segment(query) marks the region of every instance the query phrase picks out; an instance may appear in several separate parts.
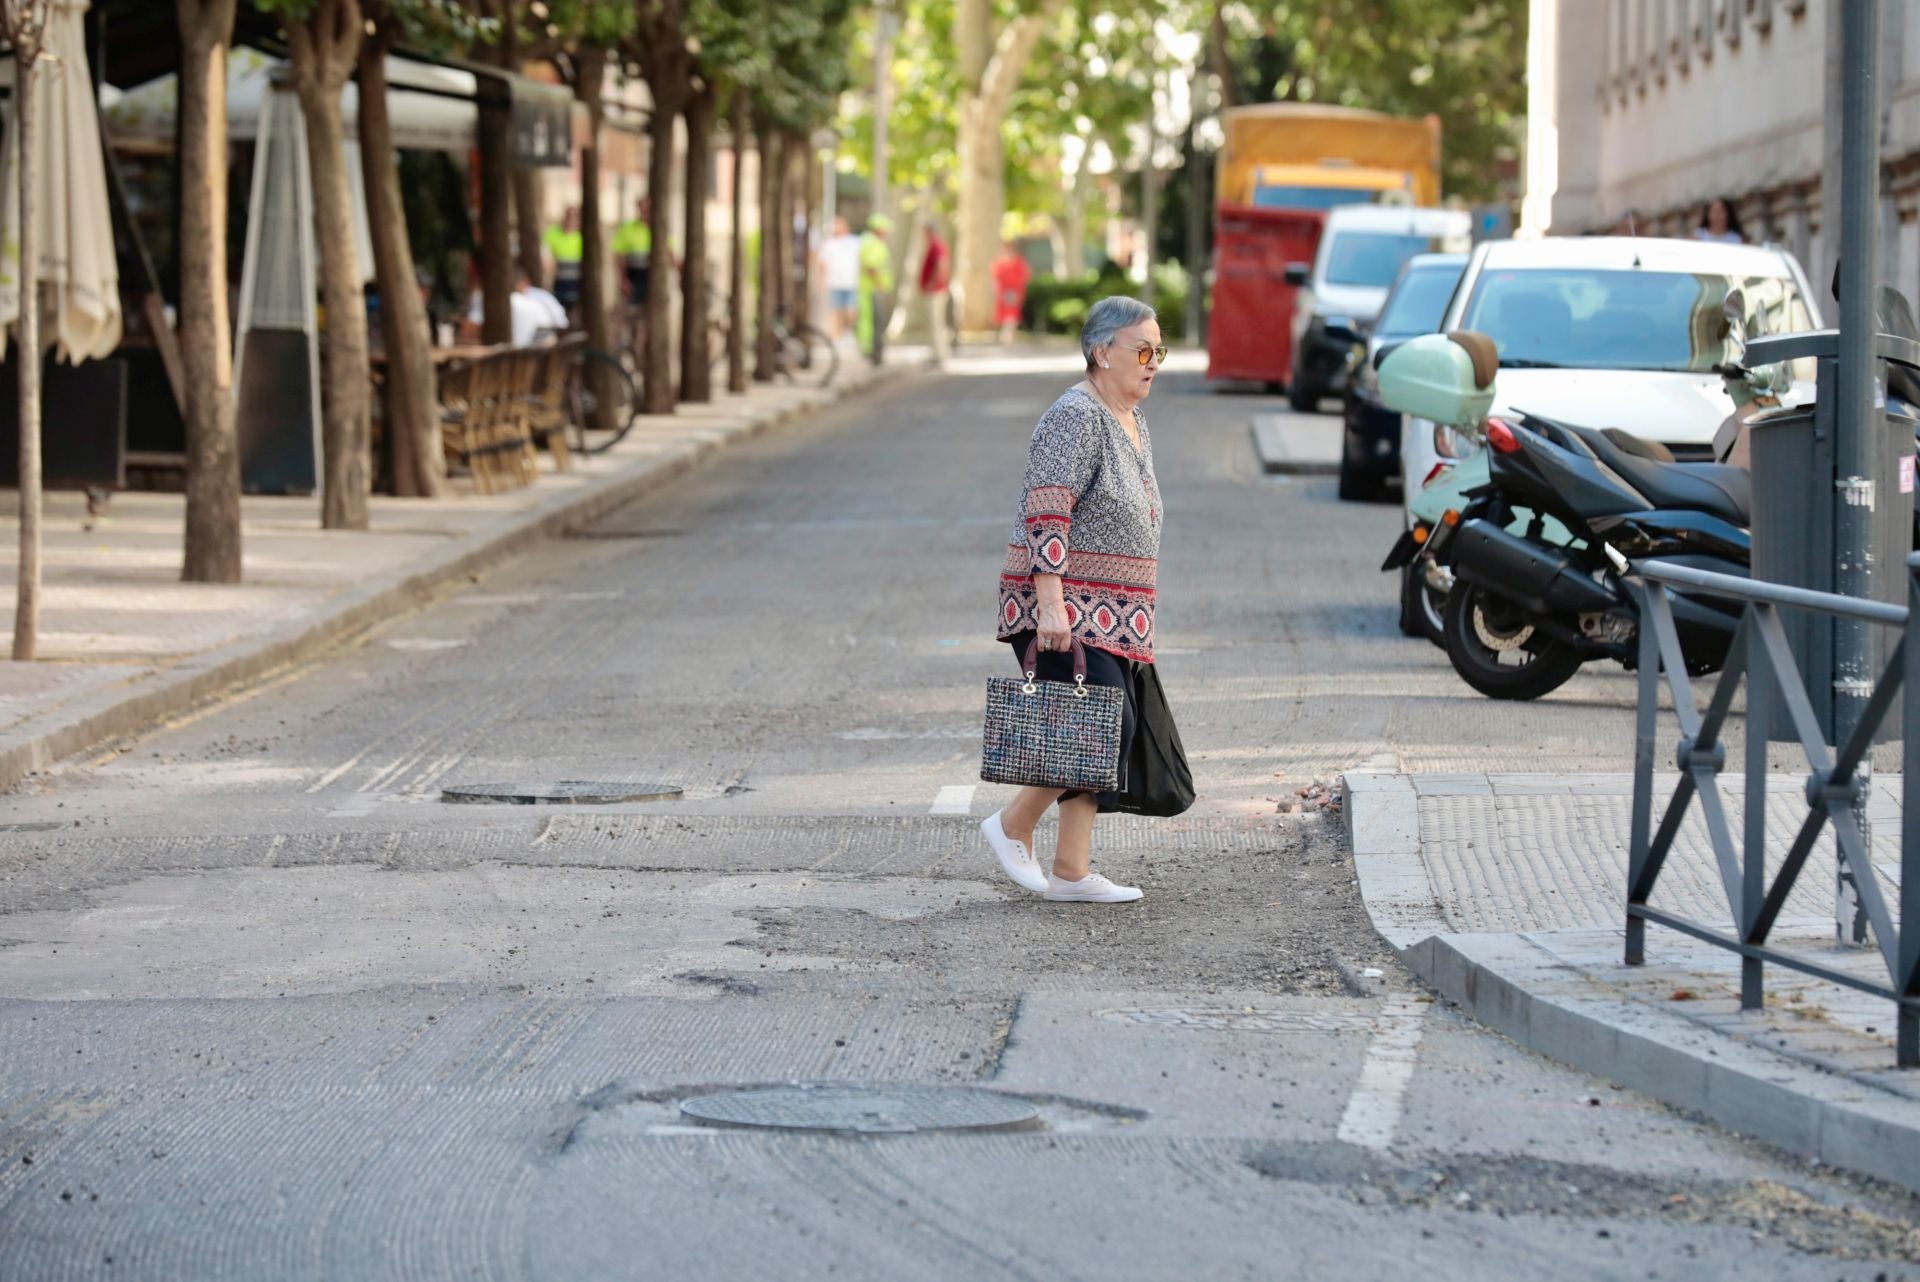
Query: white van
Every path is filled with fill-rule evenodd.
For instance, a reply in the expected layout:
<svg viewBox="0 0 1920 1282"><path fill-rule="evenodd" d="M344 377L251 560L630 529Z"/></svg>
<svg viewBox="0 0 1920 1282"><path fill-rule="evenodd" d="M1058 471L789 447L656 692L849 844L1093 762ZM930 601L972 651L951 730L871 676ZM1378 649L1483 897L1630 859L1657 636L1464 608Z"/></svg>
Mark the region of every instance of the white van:
<svg viewBox="0 0 1920 1282"><path fill-rule="evenodd" d="M1299 285L1292 324L1293 362L1288 398L1293 408L1304 413L1315 409L1322 398L1342 392L1356 342L1363 341L1403 264L1416 253L1462 253L1471 248L1472 219L1469 211L1384 205L1350 205L1330 210L1311 269L1298 265L1288 271L1290 282Z"/></svg>

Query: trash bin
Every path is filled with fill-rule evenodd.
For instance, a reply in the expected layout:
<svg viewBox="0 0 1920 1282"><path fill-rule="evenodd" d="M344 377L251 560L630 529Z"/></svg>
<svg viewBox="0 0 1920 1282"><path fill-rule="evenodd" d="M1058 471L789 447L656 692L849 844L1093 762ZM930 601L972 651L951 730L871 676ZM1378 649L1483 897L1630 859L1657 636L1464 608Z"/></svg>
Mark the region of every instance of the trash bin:
<svg viewBox="0 0 1920 1282"><path fill-rule="evenodd" d="M1751 423L1752 517L1752 578L1825 592L1837 591L1834 540L1835 505L1841 501L1836 453L1838 331L1825 330L1752 340L1745 361L1751 368L1810 356L1817 360L1817 392L1814 406L1763 414ZM1871 591L1874 599L1898 605L1906 603L1905 556L1912 550L1915 513L1915 420L1909 413L1883 410L1879 416L1881 447L1875 453L1871 487ZM1784 608L1779 615L1824 737L1832 744L1834 720L1834 635L1836 621L1831 616ZM1899 638L1894 628L1874 628L1873 670L1880 673ZM1898 707L1882 721L1876 740L1885 741L1899 735ZM1882 334L1881 347L1920 357L1914 344ZM1774 740L1794 741L1791 723L1784 716L1775 721Z"/></svg>

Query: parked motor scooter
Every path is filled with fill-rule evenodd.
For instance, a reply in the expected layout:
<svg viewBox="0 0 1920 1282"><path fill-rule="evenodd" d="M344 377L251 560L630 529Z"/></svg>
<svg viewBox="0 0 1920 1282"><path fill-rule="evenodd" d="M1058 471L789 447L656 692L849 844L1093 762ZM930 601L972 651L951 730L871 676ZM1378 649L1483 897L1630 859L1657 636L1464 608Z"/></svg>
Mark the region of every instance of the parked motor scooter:
<svg viewBox="0 0 1920 1282"><path fill-rule="evenodd" d="M1534 699L1561 685L1591 658L1611 658L1631 666L1637 657L1638 607L1621 582L1630 557L1654 556L1723 573L1747 573L1748 476L1743 470L1717 464L1677 464L1657 457L1662 451L1627 434L1584 428L1538 418L1486 419L1496 361L1490 339L1468 334L1419 338L1393 354L1379 370L1383 398L1407 412L1450 426L1480 429L1489 480L1466 494L1466 506L1448 511L1419 550L1455 576L1442 619L1442 640L1457 671L1476 689L1495 698ZM1737 619L1710 600L1679 597L1674 611L1690 669L1705 673L1723 664ZM1545 524L1556 519L1572 538L1564 544L1546 541Z"/></svg>
<svg viewBox="0 0 1920 1282"><path fill-rule="evenodd" d="M1400 536L1381 565L1382 571L1403 571L1401 630L1423 636L1444 649L1444 605L1453 585L1453 573L1445 558L1434 554L1441 543L1433 542L1450 512L1458 514L1468 506L1469 496L1489 483L1490 469L1483 422L1441 426L1455 444L1455 454L1436 465L1408 506L1414 522ZM1777 405L1793 384L1784 366L1751 371L1734 360L1717 368L1734 409L1716 436L1716 457L1727 462L1720 438L1745 446L1744 424L1760 412ZM1516 504L1509 529L1519 533L1540 517L1537 538L1555 547L1567 547L1578 539L1557 517ZM1766 332L1763 312L1748 321L1743 293L1734 289L1723 304L1733 351L1742 352L1750 330L1755 336ZM1659 444L1617 427L1600 429L1618 447L1655 461L1673 462L1672 454ZM1737 464L1745 466L1744 448Z"/></svg>

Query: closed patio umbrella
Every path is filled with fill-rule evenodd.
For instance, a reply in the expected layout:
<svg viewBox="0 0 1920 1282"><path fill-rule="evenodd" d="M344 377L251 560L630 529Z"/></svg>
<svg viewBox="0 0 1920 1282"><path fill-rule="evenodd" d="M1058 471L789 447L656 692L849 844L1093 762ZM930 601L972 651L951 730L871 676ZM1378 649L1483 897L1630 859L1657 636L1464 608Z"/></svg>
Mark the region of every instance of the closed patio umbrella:
<svg viewBox="0 0 1920 1282"><path fill-rule="evenodd" d="M87 62L83 23L88 0L52 0L46 34L46 53L33 78L35 101L33 212L44 337L69 364L106 356L116 349L122 332L117 265L93 85ZM19 216L18 131L9 126L0 183L0 328L10 325L20 313L17 261ZM0 329L0 354L5 352L6 334Z"/></svg>

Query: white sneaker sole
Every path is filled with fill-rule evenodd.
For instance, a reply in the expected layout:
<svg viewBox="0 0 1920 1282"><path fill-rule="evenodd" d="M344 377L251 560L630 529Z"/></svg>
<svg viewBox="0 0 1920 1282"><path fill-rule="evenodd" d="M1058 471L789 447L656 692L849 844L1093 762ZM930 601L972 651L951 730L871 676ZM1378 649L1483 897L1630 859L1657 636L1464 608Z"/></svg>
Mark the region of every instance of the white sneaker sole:
<svg viewBox="0 0 1920 1282"><path fill-rule="evenodd" d="M1000 822L1000 812L996 812L980 825L981 834L992 850L1003 873L1022 888L1035 893L1045 893L1048 886L1047 880L1030 857L1024 861L1020 858L1021 846L1006 836Z"/></svg>
<svg viewBox="0 0 1920 1282"><path fill-rule="evenodd" d="M1049 889L1043 893L1043 897L1050 902L1077 903L1130 903L1143 899L1143 892L1137 888L1119 888L1111 892L1073 893L1057 893Z"/></svg>

